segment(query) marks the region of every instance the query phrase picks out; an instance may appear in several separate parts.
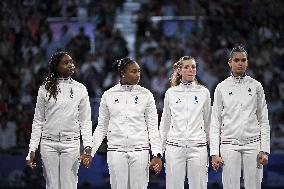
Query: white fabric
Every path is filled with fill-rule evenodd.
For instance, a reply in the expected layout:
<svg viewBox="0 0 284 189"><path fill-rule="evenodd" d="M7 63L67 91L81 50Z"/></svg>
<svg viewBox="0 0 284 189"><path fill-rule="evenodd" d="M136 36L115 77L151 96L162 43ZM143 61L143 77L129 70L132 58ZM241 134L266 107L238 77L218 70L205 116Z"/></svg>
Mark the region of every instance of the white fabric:
<svg viewBox="0 0 284 189"><path fill-rule="evenodd" d="M237 79L231 76L219 84L216 89L214 95L214 101L212 111L212 120L210 128L210 155L219 155L219 150L220 140L232 139L236 139L242 142L247 140L248 138L260 136L261 140L260 146L260 150L266 152L270 153L270 130L268 118L268 112L264 92L261 83L248 76L241 79Z"/></svg>
<svg viewBox="0 0 284 189"><path fill-rule="evenodd" d="M28 161L30 158L30 152L37 150L40 140L41 142L41 155L43 162L44 170L44 174L46 181L46 189L77 189L77 174L79 166L78 159L80 155L80 131L82 136L84 146L92 146L92 132L91 111L88 94L85 86L71 79L67 80L59 80L59 87L60 91L57 96L57 101L52 97L48 102L49 94L42 85L40 88L38 94L33 123L32 127L32 131L29 148L29 152L26 158Z"/></svg>
<svg viewBox="0 0 284 189"><path fill-rule="evenodd" d="M46 182L46 189L76 189L77 187L78 179L77 175L80 163L79 164L80 150L80 140L74 141L64 141L60 142L41 140L41 157L43 162L43 166L44 174Z"/></svg>
<svg viewBox="0 0 284 189"><path fill-rule="evenodd" d="M57 96L57 102L52 96L48 102L49 94L43 86L41 86L38 93L37 100L32 128L32 132L29 147L31 151L35 151L38 147L38 146L42 133L45 133L56 136L57 135L73 135L81 132L82 137L84 146L92 146L92 132L91 111L87 89L80 83L71 79L67 80L59 80L59 87L60 91Z"/></svg>
<svg viewBox="0 0 284 189"><path fill-rule="evenodd" d="M166 142L167 140L178 144L183 141L190 140L194 143L206 143L208 139L210 120L211 100L209 91L204 87L194 82L188 85L181 84L175 87L168 89L165 95L164 105L163 112L160 125L160 129L163 147L163 151L165 150Z"/></svg>
<svg viewBox="0 0 284 189"><path fill-rule="evenodd" d="M208 166L207 168L208 158L207 149L208 133L210 122L211 100L209 91L204 87L194 82L187 84L181 84L175 87L168 89L165 96L163 112L161 120L160 129L163 145L163 151L165 151L166 163L166 189L184 189L185 174L187 173L189 184L189 188L199 189L203 189L207 188L207 177Z"/></svg>
<svg viewBox="0 0 284 189"><path fill-rule="evenodd" d="M92 150L93 156L101 144L107 133L108 146L117 146L118 150L121 149L127 148L131 146L135 148L135 146L149 146L149 142L150 142L152 154L155 155L161 152L161 142L158 127L158 119L156 107L153 95L150 91L138 85L130 86L126 86L118 84L103 93L103 95L100 103L98 123L93 135L94 139L93 152Z"/></svg>
<svg viewBox="0 0 284 189"><path fill-rule="evenodd" d="M147 189L149 178L149 151L129 151L123 152L111 151L107 151L107 160L109 168L110 180L111 185L112 189Z"/></svg>
<svg viewBox="0 0 284 189"><path fill-rule="evenodd" d="M224 161L222 176L223 188L226 189L240 189L240 184L241 170L243 170L244 185L246 189L261 189L261 185L263 170L263 166L259 164L257 160L260 149L259 141L255 143L247 144L243 145L227 144L221 144L221 155Z"/></svg>
<svg viewBox="0 0 284 189"><path fill-rule="evenodd" d="M166 159L166 163L165 167L166 171L166 189L183 189L184 187L185 176L187 173L189 188L192 189L206 189L208 180L208 161L207 146L197 146L179 147L167 145L165 155Z"/></svg>

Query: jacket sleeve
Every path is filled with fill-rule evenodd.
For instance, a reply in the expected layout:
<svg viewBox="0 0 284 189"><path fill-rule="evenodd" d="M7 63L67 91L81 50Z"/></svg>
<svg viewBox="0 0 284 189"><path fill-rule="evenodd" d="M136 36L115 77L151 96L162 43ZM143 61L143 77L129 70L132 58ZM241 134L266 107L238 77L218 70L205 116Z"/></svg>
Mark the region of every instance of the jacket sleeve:
<svg viewBox="0 0 284 189"><path fill-rule="evenodd" d="M82 100L81 100L78 108L79 114L79 120L83 144L84 147L89 146L91 147L92 145L92 127L91 114L91 110L88 93L86 88L84 88L83 92L83 96Z"/></svg>
<svg viewBox="0 0 284 189"><path fill-rule="evenodd" d="M171 119L171 112L169 106L169 101L168 92L166 92L164 102L163 112L162 114L160 126L160 132L162 144L162 152L166 151L165 150L166 145L167 135L170 129Z"/></svg>
<svg viewBox="0 0 284 189"><path fill-rule="evenodd" d="M108 130L109 121L110 117L109 111L106 103L105 94L103 94L100 104L99 111L98 123L96 128L93 134L93 143L92 156L94 156L94 155L98 149L106 135Z"/></svg>
<svg viewBox="0 0 284 189"><path fill-rule="evenodd" d="M222 99L219 87L218 85L214 93L214 99L211 117L211 121L209 133L210 143L210 155L219 155L220 136L220 129L222 122L221 115L223 107Z"/></svg>
<svg viewBox="0 0 284 189"><path fill-rule="evenodd" d="M159 153L162 154L162 147L160 134L158 128L158 118L157 111L154 98L152 94L150 92L148 103L146 107L145 114L146 123L148 128L149 134L150 143L151 147L152 155L156 155L155 156Z"/></svg>
<svg viewBox="0 0 284 189"><path fill-rule="evenodd" d="M45 123L45 100L44 95L45 97L45 91L42 85L39 89L37 99L35 110L34 117L32 125L32 130L30 142L29 147L29 152L33 151L34 153L38 147L39 143L41 137L42 129Z"/></svg>
<svg viewBox="0 0 284 189"><path fill-rule="evenodd" d="M211 122L211 102L210 93L207 89L206 92L206 98L203 108L203 113L204 127L206 134L206 139L209 143L210 140L209 139L209 130Z"/></svg>
<svg viewBox="0 0 284 189"><path fill-rule="evenodd" d="M259 82L259 85L257 89L257 118L259 123L261 134L261 151L263 151L269 153L270 153L270 128L269 124L268 115L267 105L266 103L264 91L262 86Z"/></svg>

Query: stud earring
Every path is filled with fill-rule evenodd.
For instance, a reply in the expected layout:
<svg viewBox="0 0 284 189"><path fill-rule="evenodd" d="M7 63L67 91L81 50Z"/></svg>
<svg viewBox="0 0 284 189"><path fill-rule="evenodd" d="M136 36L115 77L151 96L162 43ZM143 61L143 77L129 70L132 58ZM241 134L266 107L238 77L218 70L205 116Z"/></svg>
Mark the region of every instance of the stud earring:
<svg viewBox="0 0 284 189"><path fill-rule="evenodd" d="M122 75L123 78L126 76Z"/></svg>

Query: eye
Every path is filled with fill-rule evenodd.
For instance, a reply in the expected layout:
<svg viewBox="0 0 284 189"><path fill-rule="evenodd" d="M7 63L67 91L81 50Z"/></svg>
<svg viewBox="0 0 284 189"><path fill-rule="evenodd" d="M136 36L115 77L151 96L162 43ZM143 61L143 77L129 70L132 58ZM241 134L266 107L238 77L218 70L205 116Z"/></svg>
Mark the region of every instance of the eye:
<svg viewBox="0 0 284 189"><path fill-rule="evenodd" d="M75 64L75 61L71 59L72 60L67 60L63 61L63 64L67 65L67 64L71 63L69 64Z"/></svg>

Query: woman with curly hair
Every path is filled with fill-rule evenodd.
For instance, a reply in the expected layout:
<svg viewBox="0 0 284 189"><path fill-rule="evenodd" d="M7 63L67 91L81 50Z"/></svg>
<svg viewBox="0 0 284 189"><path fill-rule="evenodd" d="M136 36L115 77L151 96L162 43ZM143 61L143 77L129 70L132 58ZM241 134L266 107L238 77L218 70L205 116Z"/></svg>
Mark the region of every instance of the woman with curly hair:
<svg viewBox="0 0 284 189"><path fill-rule="evenodd" d="M49 71L48 75L43 83L39 88L36 105L29 148L29 153L26 159L27 165L33 168L36 167L35 160L35 152L40 142L40 151L43 164L44 175L46 180L46 189L77 189L77 174L79 166L80 152L80 133L81 133L85 149L85 153L80 157L86 167L89 167L92 160L91 154L92 136L91 107L90 106L88 93L85 86L71 78L75 70L74 62L67 52L58 52L52 55L49 64Z"/></svg>

